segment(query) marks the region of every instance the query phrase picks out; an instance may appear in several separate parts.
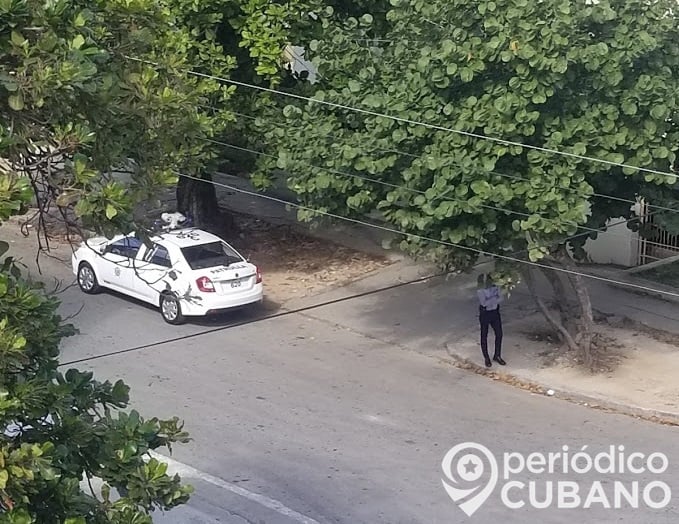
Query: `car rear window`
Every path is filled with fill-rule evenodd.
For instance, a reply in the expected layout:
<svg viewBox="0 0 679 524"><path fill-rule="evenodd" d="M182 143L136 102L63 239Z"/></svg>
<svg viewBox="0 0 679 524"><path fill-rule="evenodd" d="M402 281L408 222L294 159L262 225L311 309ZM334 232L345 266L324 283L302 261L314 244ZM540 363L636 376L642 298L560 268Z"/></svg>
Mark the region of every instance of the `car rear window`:
<svg viewBox="0 0 679 524"><path fill-rule="evenodd" d="M220 266L227 266L234 263L244 261L232 248L226 244L219 242L214 242L181 248L181 250L188 264L193 270L202 269Z"/></svg>

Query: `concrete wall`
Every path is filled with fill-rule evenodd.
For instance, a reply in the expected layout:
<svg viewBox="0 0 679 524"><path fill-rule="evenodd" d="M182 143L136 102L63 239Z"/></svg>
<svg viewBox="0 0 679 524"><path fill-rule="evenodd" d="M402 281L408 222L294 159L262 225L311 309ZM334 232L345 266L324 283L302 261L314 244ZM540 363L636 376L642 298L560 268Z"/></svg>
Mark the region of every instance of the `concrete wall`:
<svg viewBox="0 0 679 524"><path fill-rule="evenodd" d="M626 222L612 227L605 232L599 233L596 239L588 239L585 245L585 249L592 262L602 264L611 264L626 267L633 267L638 265L640 244L639 239L639 235L628 228ZM623 222L626 218L620 217L621 218L610 219L606 224L614 224L619 222Z"/></svg>

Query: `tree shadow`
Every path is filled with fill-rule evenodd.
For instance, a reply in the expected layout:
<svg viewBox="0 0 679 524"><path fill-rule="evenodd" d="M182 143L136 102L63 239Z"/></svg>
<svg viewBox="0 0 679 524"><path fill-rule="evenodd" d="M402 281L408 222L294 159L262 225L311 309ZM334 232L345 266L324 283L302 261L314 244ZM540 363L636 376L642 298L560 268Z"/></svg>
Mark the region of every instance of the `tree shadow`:
<svg viewBox="0 0 679 524"><path fill-rule="evenodd" d="M225 327L265 318L279 311L282 306L278 303L266 297L265 296L263 303L236 307L214 313L204 316L187 316L183 325L188 326L211 327ZM159 320L165 324L160 314L158 307L130 296L124 294L117 291L106 288L102 288L101 294L111 296L136 307L143 308L148 311L156 313Z"/></svg>
<svg viewBox="0 0 679 524"><path fill-rule="evenodd" d="M435 277L424 282L410 284L319 308L310 315L338 323L395 347L406 348L429 354L439 354L447 343L472 339L477 340L479 335L479 307L476 295L476 274L462 274L451 278ZM513 293L500 308L505 330L511 329L512 323L521 319L534 310L532 299L523 293ZM372 283L363 282L364 287L380 288ZM489 342L493 340L491 331Z"/></svg>

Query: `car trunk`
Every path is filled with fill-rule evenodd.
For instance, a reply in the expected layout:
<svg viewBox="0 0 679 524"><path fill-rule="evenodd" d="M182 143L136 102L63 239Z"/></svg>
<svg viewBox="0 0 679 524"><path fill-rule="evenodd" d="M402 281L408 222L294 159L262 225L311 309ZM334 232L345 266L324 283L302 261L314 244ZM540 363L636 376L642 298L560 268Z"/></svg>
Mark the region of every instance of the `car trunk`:
<svg viewBox="0 0 679 524"><path fill-rule="evenodd" d="M215 292L220 295L232 294L251 290L256 285L256 268L249 264L234 264L230 266L219 266L195 271L197 278L204 276L208 277L213 283L215 287Z"/></svg>

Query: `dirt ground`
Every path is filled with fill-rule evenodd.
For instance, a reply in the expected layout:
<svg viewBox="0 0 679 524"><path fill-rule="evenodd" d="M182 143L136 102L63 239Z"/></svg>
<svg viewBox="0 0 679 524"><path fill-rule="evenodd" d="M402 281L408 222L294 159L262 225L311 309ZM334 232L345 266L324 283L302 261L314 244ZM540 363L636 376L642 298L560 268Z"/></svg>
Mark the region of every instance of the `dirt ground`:
<svg viewBox="0 0 679 524"><path fill-rule="evenodd" d="M245 232L243 236L231 242L244 256L259 267L263 274L265 289L268 299L276 303L281 304L293 298L299 298L316 294L324 290L343 285L360 278L391 263L384 257L377 257L302 234L285 225L273 225L261 220L240 214L237 218L239 227Z"/></svg>
<svg viewBox="0 0 679 524"><path fill-rule="evenodd" d="M237 224L242 233L240 237L230 242L241 254L259 267L263 275L266 299L270 308L275 308L292 299L310 296L331 288L340 286L360 278L391 263L387 258L367 254L302 234L285 225L274 225L247 215L236 215ZM51 256L65 263L69 263L71 250L63 223L56 219L52 219L48 228L50 239ZM21 230L29 235L24 242L34 242L37 250L37 220L29 213L22 217L13 217L2 227L11 229L12 237L22 239ZM79 242L77 235L72 241Z"/></svg>

